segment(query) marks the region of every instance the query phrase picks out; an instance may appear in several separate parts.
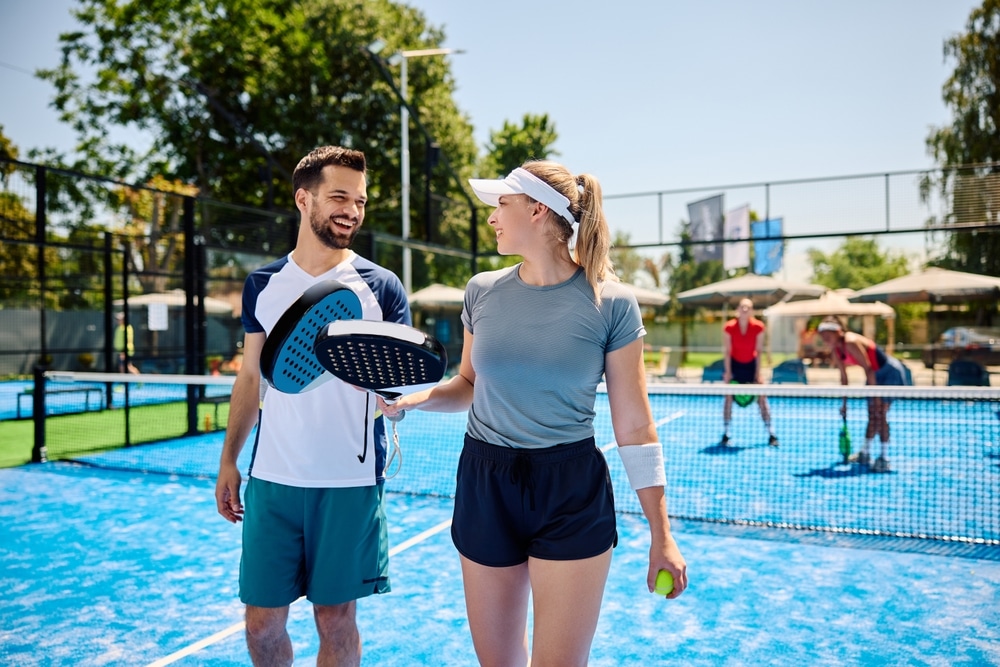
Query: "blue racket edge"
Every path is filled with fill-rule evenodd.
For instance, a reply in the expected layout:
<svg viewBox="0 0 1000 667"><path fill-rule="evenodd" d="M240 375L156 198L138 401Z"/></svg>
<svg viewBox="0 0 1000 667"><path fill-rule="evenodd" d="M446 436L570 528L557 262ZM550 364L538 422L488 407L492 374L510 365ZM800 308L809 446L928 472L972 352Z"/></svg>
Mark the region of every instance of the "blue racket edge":
<svg viewBox="0 0 1000 667"><path fill-rule="evenodd" d="M360 299L351 289L336 281L329 280L310 287L279 319L266 339L261 355L261 373L268 385L283 393L298 394L314 389L332 378L317 361L314 346L317 334L332 321L358 319L363 315Z"/></svg>

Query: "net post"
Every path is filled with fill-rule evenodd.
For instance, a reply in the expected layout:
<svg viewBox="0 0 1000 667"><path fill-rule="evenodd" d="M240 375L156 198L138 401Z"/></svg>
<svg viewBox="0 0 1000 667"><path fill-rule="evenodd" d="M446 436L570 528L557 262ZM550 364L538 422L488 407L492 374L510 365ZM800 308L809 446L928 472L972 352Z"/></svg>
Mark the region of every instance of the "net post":
<svg viewBox="0 0 1000 667"><path fill-rule="evenodd" d="M47 462L47 455L45 439L45 366L36 363L33 368L33 380L34 386L32 399L33 407L33 418L34 434L31 458L31 463L42 463Z"/></svg>

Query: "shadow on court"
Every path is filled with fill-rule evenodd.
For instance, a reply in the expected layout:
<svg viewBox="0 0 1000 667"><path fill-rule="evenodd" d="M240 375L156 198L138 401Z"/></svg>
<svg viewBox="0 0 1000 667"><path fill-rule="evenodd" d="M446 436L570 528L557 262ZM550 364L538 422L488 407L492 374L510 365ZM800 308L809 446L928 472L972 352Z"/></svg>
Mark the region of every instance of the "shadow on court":
<svg viewBox="0 0 1000 667"><path fill-rule="evenodd" d="M881 473L875 473L868 467L855 464L843 465L845 464L834 464L833 466L813 469L806 472L798 473L792 473L792 476L800 478L817 477L829 479L838 479L860 477L870 475L875 475L881 477L894 475L894 471L890 471Z"/></svg>

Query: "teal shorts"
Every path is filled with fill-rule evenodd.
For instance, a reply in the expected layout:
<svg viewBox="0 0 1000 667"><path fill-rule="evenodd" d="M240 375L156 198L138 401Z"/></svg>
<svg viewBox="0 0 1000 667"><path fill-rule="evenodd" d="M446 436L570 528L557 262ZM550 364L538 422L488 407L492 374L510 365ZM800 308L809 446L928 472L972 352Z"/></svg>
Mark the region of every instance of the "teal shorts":
<svg viewBox="0 0 1000 667"><path fill-rule="evenodd" d="M246 604L261 607L284 607L303 596L316 605L335 605L391 590L388 574L388 540L384 501L384 485L346 488L299 488L251 478L246 488L244 500L243 545L240 569L240 600Z"/></svg>

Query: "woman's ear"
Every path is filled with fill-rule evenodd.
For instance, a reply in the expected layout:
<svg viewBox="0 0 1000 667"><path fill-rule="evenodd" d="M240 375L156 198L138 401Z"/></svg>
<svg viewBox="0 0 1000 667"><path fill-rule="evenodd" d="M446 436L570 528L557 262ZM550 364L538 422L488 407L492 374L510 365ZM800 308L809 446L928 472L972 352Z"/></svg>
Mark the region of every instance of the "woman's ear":
<svg viewBox="0 0 1000 667"><path fill-rule="evenodd" d="M531 214L532 218L544 219L545 215L550 209L546 205L536 201L532 204Z"/></svg>

